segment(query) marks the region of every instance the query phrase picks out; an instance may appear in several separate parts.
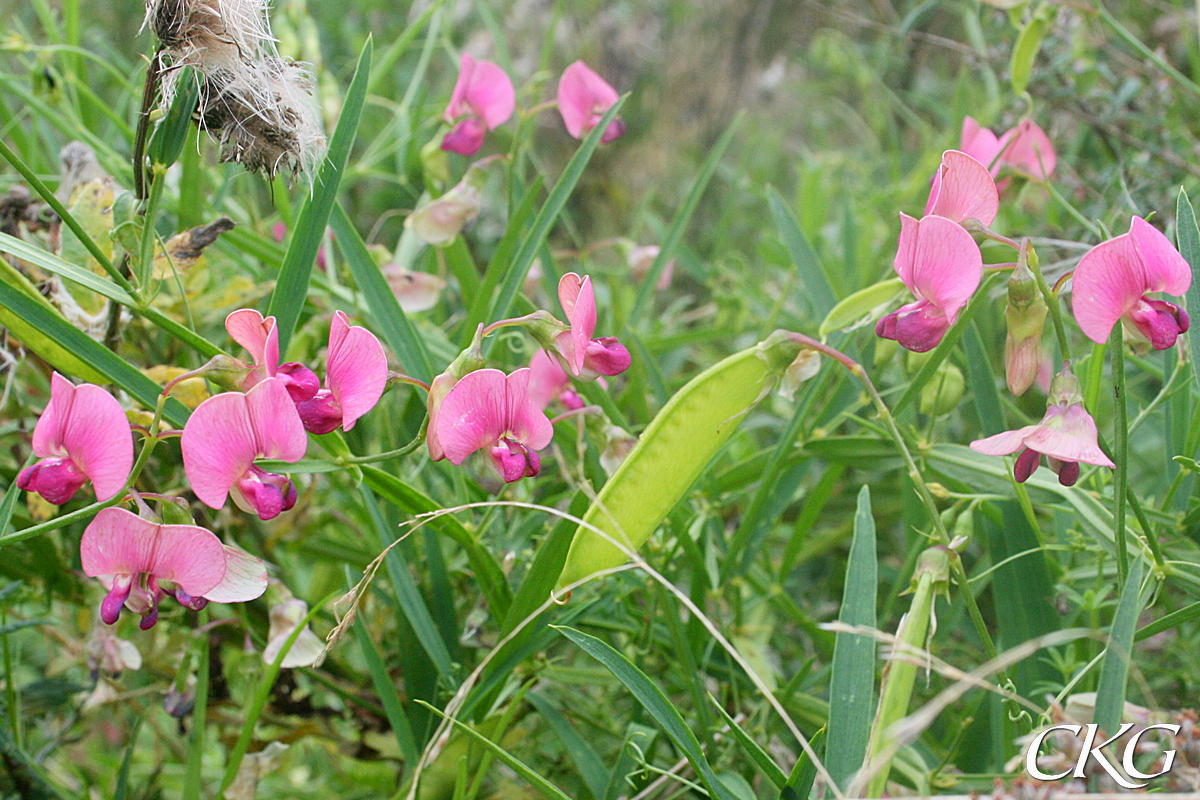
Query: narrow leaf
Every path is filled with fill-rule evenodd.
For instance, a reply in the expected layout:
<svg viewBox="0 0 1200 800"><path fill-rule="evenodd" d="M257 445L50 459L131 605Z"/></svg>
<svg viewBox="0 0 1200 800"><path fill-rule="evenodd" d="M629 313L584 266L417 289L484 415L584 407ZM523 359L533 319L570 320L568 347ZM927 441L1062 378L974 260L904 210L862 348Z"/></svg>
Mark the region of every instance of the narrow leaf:
<svg viewBox="0 0 1200 800"><path fill-rule="evenodd" d="M787 776L779 767L770 756L734 719L721 705L716 699L712 698L714 704L725 721L733 737L767 779L777 788L782 789L787 783Z"/></svg>
<svg viewBox="0 0 1200 800"><path fill-rule="evenodd" d="M837 303L837 296L825 271L813 248L801 229L799 223L784 199L774 187L767 187L768 202L776 227L793 263L799 272L804 291L812 304L815 318L826 319Z"/></svg>
<svg viewBox="0 0 1200 800"><path fill-rule="evenodd" d="M712 796L722 800L737 800L734 796L717 777L702 751L698 740L679 713L662 692L648 677L617 651L603 641L574 629L556 626L555 629L605 666L633 695L686 757L700 776Z"/></svg>
<svg viewBox="0 0 1200 800"><path fill-rule="evenodd" d="M1042 42L1049 28L1049 20L1039 13L1031 17L1021 31L1014 46L1011 61L1011 81L1014 92L1019 95L1025 93L1034 63Z"/></svg>
<svg viewBox="0 0 1200 800"><path fill-rule="evenodd" d="M835 641L830 684L830 704L826 766L838 786L845 789L865 759L874 709L875 641L867 636L838 632ZM869 486L863 485L858 496L847 574L839 620L843 624L875 628L878 584L875 523L872 514Z"/></svg>
<svg viewBox="0 0 1200 800"><path fill-rule="evenodd" d="M532 693L526 697L548 723L574 763L592 796L598 800L603 798L609 775L603 762L588 742L571 724L565 715L538 694Z"/></svg>
<svg viewBox="0 0 1200 800"><path fill-rule="evenodd" d="M70 263L42 249L7 234L0 233L0 252L6 252L50 272L70 280L100 295L127 306L134 306L134 301L130 294L114 283L89 270Z"/></svg>
<svg viewBox="0 0 1200 800"><path fill-rule="evenodd" d="M1135 558L1132 563L1120 597L1110 633L1110 638L1101 668L1094 719L1100 729L1112 733L1116 732L1120 724L1126 696L1126 686L1137 619L1142 610L1142 591L1143 559Z"/></svg>
<svg viewBox="0 0 1200 800"><path fill-rule="evenodd" d="M967 379L984 436L990 436L1004 431L1004 421L999 393L983 341L976 324L972 323L969 329L964 335L963 344L967 368Z"/></svg>
<svg viewBox="0 0 1200 800"><path fill-rule="evenodd" d="M1176 223L1176 234L1179 250L1192 269L1193 279L1187 294L1187 305L1192 316L1200 315L1200 233L1193 207L1186 192L1181 189L1178 197ZM1189 351L1197 382L1200 384L1200 324L1189 327L1188 336Z"/></svg>
<svg viewBox="0 0 1200 800"><path fill-rule="evenodd" d="M298 214L267 313L277 318L280 353L284 355L306 299L311 272L335 202L338 190L358 128L364 103L372 56L372 40L369 36L362 50L334 132L330 139L328 153L316 174L310 198Z"/></svg>

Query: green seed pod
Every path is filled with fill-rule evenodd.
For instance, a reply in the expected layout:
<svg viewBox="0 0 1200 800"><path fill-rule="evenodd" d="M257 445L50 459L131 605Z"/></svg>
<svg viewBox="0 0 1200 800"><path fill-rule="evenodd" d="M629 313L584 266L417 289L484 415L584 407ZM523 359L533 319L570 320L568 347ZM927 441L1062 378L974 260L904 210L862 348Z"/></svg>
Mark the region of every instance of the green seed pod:
<svg viewBox="0 0 1200 800"><path fill-rule="evenodd" d="M583 524L577 529L557 585L561 587L625 562L627 557L623 551L587 526L594 526L635 550L648 538L695 481L752 406L771 389L779 375L797 357L800 347L784 335L774 334L759 345L734 354L693 378L671 398L641 435L638 442L586 512Z"/></svg>
<svg viewBox="0 0 1200 800"><path fill-rule="evenodd" d="M955 408L961 399L965 388L965 379L958 367L948 362L943 362L937 369L932 377L920 392L919 409L922 414L937 416L947 413Z"/></svg>

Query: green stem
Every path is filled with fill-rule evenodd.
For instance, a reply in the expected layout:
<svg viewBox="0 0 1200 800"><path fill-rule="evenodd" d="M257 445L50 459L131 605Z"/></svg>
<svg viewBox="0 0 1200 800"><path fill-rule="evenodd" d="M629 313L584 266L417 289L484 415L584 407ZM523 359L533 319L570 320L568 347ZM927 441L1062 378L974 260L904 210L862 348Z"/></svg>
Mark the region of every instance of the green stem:
<svg viewBox="0 0 1200 800"><path fill-rule="evenodd" d="M1115 447L1114 454L1115 469L1114 484L1115 506L1114 523L1119 581L1123 586L1129 569L1125 525L1126 490L1128 478L1128 428L1124 361L1123 326L1118 323L1113 329L1110 339L1112 355L1113 390L1115 417L1114 422ZM1146 530L1147 537L1153 537L1153 531Z"/></svg>
<svg viewBox="0 0 1200 800"><path fill-rule="evenodd" d="M1061 360L1065 361L1070 358L1070 350L1065 327L1062 316L1062 311L1057 297L1046 281L1040 267L1040 261L1026 238L1022 243L1022 249L1028 254L1027 262L1046 303L1052 319L1059 348Z"/></svg>
<svg viewBox="0 0 1200 800"><path fill-rule="evenodd" d="M1052 182L1047 181L1043 184L1055 199L1061 205L1081 224L1090 232L1099 239L1105 238L1102 231L1095 223L1088 219L1056 189Z"/></svg>
<svg viewBox="0 0 1200 800"><path fill-rule="evenodd" d="M373 455L359 456L344 456L335 460L340 464L364 464L380 462L400 458L410 454L421 447L425 443L427 426L427 418L417 435L411 442L400 448Z"/></svg>
<svg viewBox="0 0 1200 800"><path fill-rule="evenodd" d="M159 205L163 194L164 181L158 172L159 166L155 165L150 169L154 178L151 183L149 194L143 210L143 224L137 275L139 284L144 287L149 285L153 270L154 245L157 239L155 228Z"/></svg>
<svg viewBox="0 0 1200 800"><path fill-rule="evenodd" d="M192 728L189 739L187 755L186 771L181 800L199 800L200 795L202 760L205 742L207 707L209 684L209 632L203 627L207 617L207 609L202 609L198 614L197 619L200 630L196 633L198 651L197 678L195 701L192 713Z"/></svg>

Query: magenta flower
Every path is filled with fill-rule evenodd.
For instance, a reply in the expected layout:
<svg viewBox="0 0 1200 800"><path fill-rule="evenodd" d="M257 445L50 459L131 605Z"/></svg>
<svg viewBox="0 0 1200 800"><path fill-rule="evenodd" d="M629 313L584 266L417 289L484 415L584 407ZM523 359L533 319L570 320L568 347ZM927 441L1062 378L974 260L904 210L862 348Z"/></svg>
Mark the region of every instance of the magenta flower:
<svg viewBox="0 0 1200 800"><path fill-rule="evenodd" d="M255 309L241 309L228 314L225 325L230 336L250 353L254 363L240 387L246 391L268 377L278 377L283 381L290 396L296 403L313 398L320 387L319 379L309 368L294 361L279 365L280 354L275 316L264 317Z"/></svg>
<svg viewBox="0 0 1200 800"><path fill-rule="evenodd" d="M528 386L530 396L539 409L544 409L554 400L560 400L569 410L577 410L584 407L584 401L572 388L569 377L558 361L542 349L538 349L532 357L529 367L530 374Z"/></svg>
<svg viewBox="0 0 1200 800"><path fill-rule="evenodd" d="M99 578L109 591L101 605L101 618L109 625L117 622L122 606L142 616L140 627L144 630L154 626L158 616L158 603L165 594L170 594L187 607L199 610L208 602L243 602L259 597L267 586L267 577L261 561L235 548L225 546L212 532L194 525L165 525L146 520L125 509L107 508L101 510L85 530L80 544L82 569L87 576Z"/></svg>
<svg viewBox="0 0 1200 800"><path fill-rule="evenodd" d="M901 213L901 230L894 268L905 285L917 297L917 302L906 305L880 319L876 327L877 336L898 341L902 346L915 352L925 352L936 347L976 289L982 277L982 258L969 232L952 220L938 216L929 216L919 220Z"/></svg>
<svg viewBox="0 0 1200 800"><path fill-rule="evenodd" d="M1099 449L1096 423L1084 407L1078 381L1067 364L1052 383L1046 412L1041 422L972 442L969 446L975 451L989 455L1007 455L1020 451L1014 467L1014 476L1018 482L1025 482L1038 467L1043 454L1048 457L1051 469L1058 474L1060 485L1073 486L1080 474L1079 462L1113 468L1115 464Z"/></svg>
<svg viewBox="0 0 1200 800"><path fill-rule="evenodd" d="M597 322L597 314L594 289L588 276L582 278L574 273L567 273L560 280L558 288L559 298L571 329L558 334L555 339L557 350L562 357L569 373L585 380L592 380L601 375L617 375L629 368L632 359L627 349L614 337L592 338Z"/></svg>
<svg viewBox="0 0 1200 800"><path fill-rule="evenodd" d="M378 339L363 327L349 325L347 314L337 310L331 322L327 358L325 388L320 390L310 399L295 403L305 430L315 434L328 433L340 426L347 431L353 428L357 420L373 408L386 388L388 368L386 355Z"/></svg>
<svg viewBox="0 0 1200 800"><path fill-rule="evenodd" d="M486 447L495 465L507 483L537 475L540 469L540 460L536 452L548 445L553 437L553 427L529 392L530 370L524 367L508 375L497 369L481 369L468 373L454 385L441 404L436 424L436 436L445 455L454 465L461 465L471 453Z"/></svg>
<svg viewBox="0 0 1200 800"><path fill-rule="evenodd" d="M558 88L558 106L568 132L576 139L583 139L601 120L603 116L620 97L615 89L582 61L576 61L564 70ZM608 143L622 135L625 130L625 122L619 117L612 120L601 139L601 143Z"/></svg>
<svg viewBox="0 0 1200 800"><path fill-rule="evenodd" d="M181 443L185 472L197 497L215 510L221 508L230 493L240 508L256 513L262 521L271 519L295 505L296 488L286 476L267 472L254 464L255 459L266 458L294 462L303 457L307 442L304 428L283 382L278 378L267 378L244 394L235 392L219 394L206 400L193 412L184 429Z"/></svg>
<svg viewBox="0 0 1200 800"><path fill-rule="evenodd" d="M926 208L925 214L945 217L959 223L974 218L986 227L995 219L999 206L999 194L995 183L986 166L965 152L948 150L943 153L941 165L935 175Z"/></svg>
<svg viewBox="0 0 1200 800"><path fill-rule="evenodd" d="M515 92L511 80L499 66L489 61L476 61L464 51L461 58L460 72L449 103L444 113L444 119L456 126L443 138L442 149L466 156L474 155L481 147L486 133L507 121L512 115L515 108Z"/></svg>
<svg viewBox="0 0 1200 800"><path fill-rule="evenodd" d="M74 385L55 371L51 378L51 399L35 426L32 439L33 452L40 460L18 473L17 484L21 490L36 492L49 502L58 506L68 502L87 480L91 480L98 500L109 500L123 489L133 465L133 444L128 421L118 401L104 389L91 384Z"/></svg>
<svg viewBox="0 0 1200 800"><path fill-rule="evenodd" d="M1188 264L1164 235L1140 217L1134 216L1128 233L1097 245L1084 256L1075 270L1073 282L1073 311L1081 330L1095 343L1106 343L1114 325L1120 320L1159 350L1171 347L1178 336L1190 328L1187 311L1172 303L1147 297L1149 292L1165 292L1172 295L1184 295L1190 286L1192 275Z"/></svg>

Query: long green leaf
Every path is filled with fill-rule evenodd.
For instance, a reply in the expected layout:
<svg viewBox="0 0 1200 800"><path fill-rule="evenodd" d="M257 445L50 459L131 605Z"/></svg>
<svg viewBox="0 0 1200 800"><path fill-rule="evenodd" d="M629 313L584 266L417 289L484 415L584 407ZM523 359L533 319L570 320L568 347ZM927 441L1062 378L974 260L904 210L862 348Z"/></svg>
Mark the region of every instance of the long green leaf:
<svg viewBox="0 0 1200 800"><path fill-rule="evenodd" d="M1186 192L1181 189L1178 197L1176 219L1176 236L1179 250L1192 269L1193 279L1187 294L1187 304L1192 315L1200 315L1200 233L1193 207ZM1189 351L1197 383L1200 386L1200 324L1189 327L1188 336Z"/></svg>
<svg viewBox="0 0 1200 800"><path fill-rule="evenodd" d="M127 306L134 306L134 300L130 294L113 282L102 277L89 270L70 263L42 249L7 234L0 233L0 252L6 252L50 272L70 280L96 293Z"/></svg>
<svg viewBox="0 0 1200 800"><path fill-rule="evenodd" d="M963 344L966 361L968 383L982 430L987 437L1005 430L1000 397L978 326L973 322L964 335Z"/></svg>
<svg viewBox="0 0 1200 800"><path fill-rule="evenodd" d="M830 683L830 706L826 766L838 786L845 789L865 759L874 709L875 641L867 636L838 631L835 641ZM875 628L878 585L876 539L869 487L864 484L858 496L846 579L839 621L848 625Z"/></svg>
<svg viewBox="0 0 1200 800"><path fill-rule="evenodd" d="M716 775L701 749L699 742L680 714L663 693L647 676L616 650L606 643L594 637L572 628L555 626L555 629L605 666L633 695L686 757L700 776L712 796L722 800L737 800Z"/></svg>
<svg viewBox="0 0 1200 800"><path fill-rule="evenodd" d="M627 321L636 324L647 315L661 275L667 264L674 256L675 251L683 237L691 220L718 165L736 132L743 117L741 111L729 125L723 135L713 146L698 172L682 205L677 212L662 240L658 254L642 281Z"/></svg>
<svg viewBox="0 0 1200 800"><path fill-rule="evenodd" d="M1134 559L1121 594L1110 633L1110 640L1105 654L1097 687L1097 695L1094 719L1099 729L1115 734L1120 724L1125 701L1127 680L1137 619L1142 610L1143 599L1141 583L1143 572L1143 560Z"/></svg>
<svg viewBox="0 0 1200 800"><path fill-rule="evenodd" d="M779 795L779 800L808 800L817 775L816 765L806 752L802 752L795 764L788 778L787 783ZM826 728L822 728L810 738L810 745L814 752L821 752L820 747L825 742Z"/></svg>
<svg viewBox="0 0 1200 800"><path fill-rule="evenodd" d="M500 283L499 290L492 303L489 318L494 321L506 317L534 259L588 164L610 122L615 119L627 95L613 104L584 140L562 173L533 222L531 229L527 232ZM485 344L485 354L495 339L491 338Z"/></svg>
<svg viewBox="0 0 1200 800"><path fill-rule="evenodd" d="M777 229L793 263L799 272L804 290L813 305L814 321L825 319L838 301L830 280L815 252L800 227L799 223L784 199L774 187L768 187L767 194L769 207Z"/></svg>
<svg viewBox="0 0 1200 800"><path fill-rule="evenodd" d="M526 697L552 729L578 770L592 796L598 800L602 800L608 779L608 772L603 762L589 743L571 724L566 716L545 699L535 693L531 693Z"/></svg>
<svg viewBox="0 0 1200 800"><path fill-rule="evenodd" d="M268 308L268 314L276 316L280 353L284 353L297 324L307 296L312 269L336 200L338 190L357 132L364 104L372 54L372 40L369 35L363 47L334 132L329 142L328 154L316 174L311 196L299 213L294 226L291 239Z"/></svg>
<svg viewBox="0 0 1200 800"><path fill-rule="evenodd" d="M714 704L725 721L732 736L768 780L778 789L783 789L787 782L788 777L765 750L756 742L716 700L712 698Z"/></svg>
<svg viewBox="0 0 1200 800"><path fill-rule="evenodd" d="M0 305L20 315L60 346L123 389L147 408L155 408L161 388L134 367L43 306L0 280ZM188 409L172 396L164 407L164 417L177 427L182 427L189 415Z"/></svg>
<svg viewBox="0 0 1200 800"><path fill-rule="evenodd" d="M339 202L332 213L330 224L339 247L343 253L355 282L362 293L373 320L384 340L396 355L407 374L427 383L434 378L434 365L422 339L402 309L396 297L341 204Z"/></svg>

